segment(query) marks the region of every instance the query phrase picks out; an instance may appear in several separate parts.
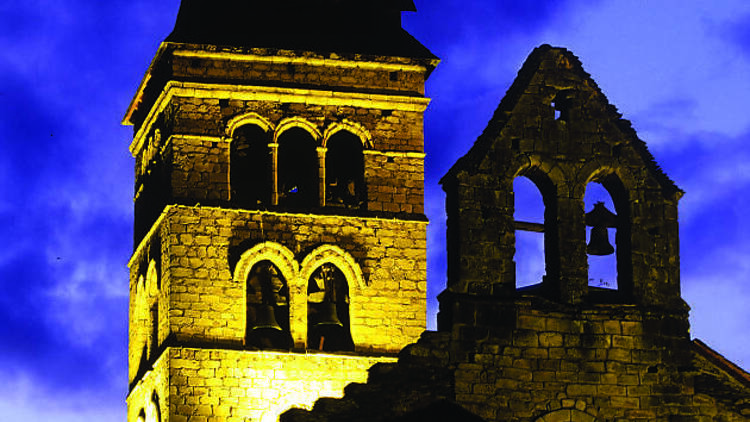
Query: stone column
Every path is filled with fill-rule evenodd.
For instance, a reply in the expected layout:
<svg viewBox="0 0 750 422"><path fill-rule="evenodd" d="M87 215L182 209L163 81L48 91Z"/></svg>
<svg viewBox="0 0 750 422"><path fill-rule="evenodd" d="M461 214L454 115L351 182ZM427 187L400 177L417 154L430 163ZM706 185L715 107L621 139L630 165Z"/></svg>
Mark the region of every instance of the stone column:
<svg viewBox="0 0 750 422"><path fill-rule="evenodd" d="M271 173L271 205L278 205L278 199L279 201L278 192L278 151L279 143L273 142L268 144L269 152L271 163L270 169Z"/></svg>
<svg viewBox="0 0 750 422"><path fill-rule="evenodd" d="M319 167L318 171L319 181L319 203L323 208L326 204L326 159L327 147L317 147L317 152Z"/></svg>

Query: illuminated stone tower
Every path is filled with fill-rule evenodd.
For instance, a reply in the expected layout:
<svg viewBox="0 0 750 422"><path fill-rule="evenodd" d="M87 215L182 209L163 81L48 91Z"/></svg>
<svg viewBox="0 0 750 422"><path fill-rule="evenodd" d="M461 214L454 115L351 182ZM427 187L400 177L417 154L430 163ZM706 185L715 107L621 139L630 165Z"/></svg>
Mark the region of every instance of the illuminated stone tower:
<svg viewBox="0 0 750 422"><path fill-rule="evenodd" d="M401 28L400 12L415 10L411 0L341 2L333 0L272 2L184 0L174 30L158 50L123 120L135 129L130 151L136 159L134 252L130 261L130 300L128 421L271 421L290 406L309 407L319 396L341 396L346 383L366 380L368 368L378 362L395 362L395 353L416 340L425 327L426 263L426 219L423 213L423 139L424 83L438 59Z"/></svg>

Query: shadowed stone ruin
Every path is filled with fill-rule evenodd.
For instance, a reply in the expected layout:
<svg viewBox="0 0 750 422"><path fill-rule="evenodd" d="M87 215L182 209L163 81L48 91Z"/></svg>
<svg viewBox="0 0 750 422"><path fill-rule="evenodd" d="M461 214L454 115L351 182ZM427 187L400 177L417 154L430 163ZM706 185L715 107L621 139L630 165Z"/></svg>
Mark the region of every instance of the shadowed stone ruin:
<svg viewBox="0 0 750 422"><path fill-rule="evenodd" d="M401 12L415 10L412 1L278 1L271 5L229 0L183 0L174 29L159 48L124 118L135 130L130 150L135 158L135 244L130 267L128 421L548 421L743 421L750 418L750 375L689 334L688 308L680 296L677 203L683 192L664 174L629 124L608 101L571 51L543 45L532 52L482 135L440 181L446 193L448 266L447 287L439 297L438 332L426 332L426 218L424 214L424 85L439 59L401 28ZM519 281L516 253L522 233L532 233L543 245L544 275L530 284ZM529 179L545 208L538 222L515 218L514 180ZM591 283L593 261L609 256L611 283ZM586 208L584 198L591 187L600 187L608 199Z"/></svg>

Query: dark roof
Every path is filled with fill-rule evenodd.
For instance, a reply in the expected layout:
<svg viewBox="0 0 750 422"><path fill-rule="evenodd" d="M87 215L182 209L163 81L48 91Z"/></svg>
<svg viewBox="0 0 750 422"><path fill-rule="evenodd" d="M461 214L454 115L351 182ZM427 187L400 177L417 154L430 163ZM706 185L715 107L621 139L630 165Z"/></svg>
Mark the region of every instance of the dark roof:
<svg viewBox="0 0 750 422"><path fill-rule="evenodd" d="M435 56L401 27L401 11L416 11L412 0L273 0L269 1L249 0L182 0L175 27L165 41L171 42L218 45L243 48L262 48L311 51L323 53L359 54L408 57L413 58L434 58Z"/></svg>
<svg viewBox="0 0 750 422"><path fill-rule="evenodd" d="M444 184L449 180L455 178L458 173L463 170L471 172L473 168L489 150L493 142L499 135L512 116L512 112L520 99L525 93L528 86L537 72L544 71L541 66L549 54L557 54L565 56L574 71L579 73L582 80L596 91L607 104L606 109L607 113L619 130L628 138L630 143L643 160L647 167L658 181L666 195L682 194L683 192L663 171L657 163L644 142L639 138L630 121L624 119L614 106L610 104L596 83L587 72L585 72L579 58L565 48L555 47L545 44L534 49L524 63L513 83L500 103L488 125L467 154L460 158L443 177L439 183Z"/></svg>
<svg viewBox="0 0 750 422"><path fill-rule="evenodd" d="M750 374L707 345L702 341L698 339L694 339L692 343L695 351L710 362L731 376L746 387L750 389Z"/></svg>

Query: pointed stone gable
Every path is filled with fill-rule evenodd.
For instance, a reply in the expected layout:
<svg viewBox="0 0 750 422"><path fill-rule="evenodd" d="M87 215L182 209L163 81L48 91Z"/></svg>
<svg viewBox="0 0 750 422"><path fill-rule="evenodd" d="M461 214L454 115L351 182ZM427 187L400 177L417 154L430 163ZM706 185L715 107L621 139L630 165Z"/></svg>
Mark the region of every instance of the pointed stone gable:
<svg viewBox="0 0 750 422"><path fill-rule="evenodd" d="M461 172L474 173L484 166L492 165L486 160L495 161L489 152L498 152L507 148L525 155L531 152L564 155L579 159L614 158L632 160L638 157L642 162L627 163L646 167L667 196L676 195L681 196L682 192L657 164L643 141L639 139L630 122L624 119L614 106L610 104L593 79L584 69L578 58L566 49L542 45L534 50L527 59L484 131L467 154L457 161L443 178L440 184L449 184Z"/></svg>
<svg viewBox="0 0 750 422"><path fill-rule="evenodd" d="M537 185L546 203L545 224L546 278L539 293L566 303L576 303L592 299L587 284L586 252L583 198L588 182L601 182L614 200L619 218L618 246L618 302L680 306L677 224L677 201L683 193L662 171L630 125L607 100L576 57L565 49L542 45L532 52L486 128L468 153L455 164L441 181L447 195L449 258L449 287L452 292L494 296L515 294L515 224L513 218L513 179L525 175Z"/></svg>

